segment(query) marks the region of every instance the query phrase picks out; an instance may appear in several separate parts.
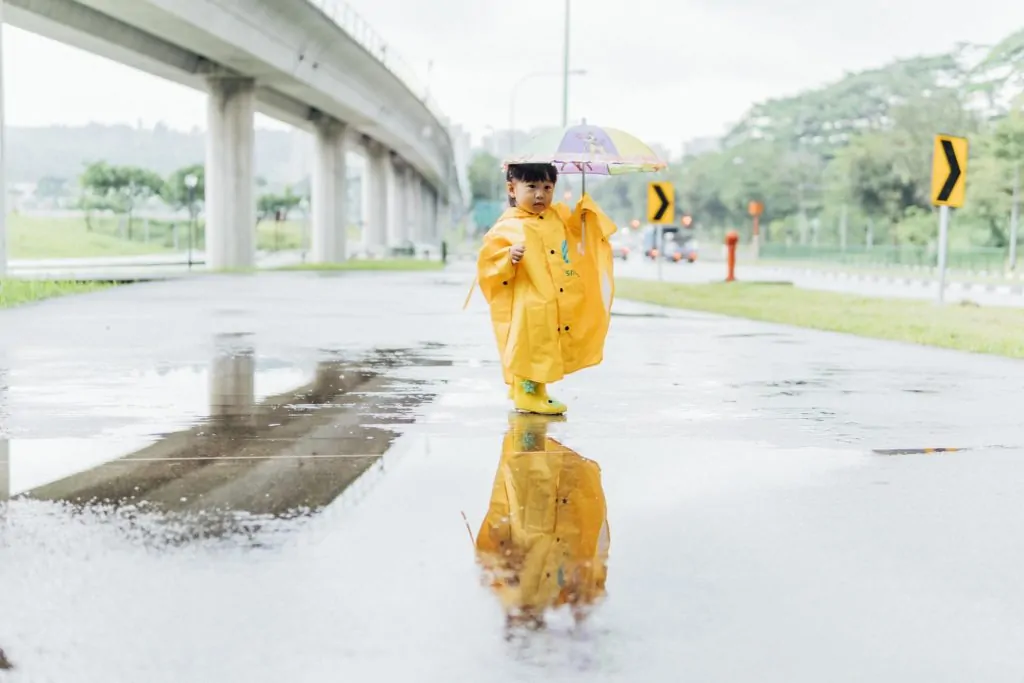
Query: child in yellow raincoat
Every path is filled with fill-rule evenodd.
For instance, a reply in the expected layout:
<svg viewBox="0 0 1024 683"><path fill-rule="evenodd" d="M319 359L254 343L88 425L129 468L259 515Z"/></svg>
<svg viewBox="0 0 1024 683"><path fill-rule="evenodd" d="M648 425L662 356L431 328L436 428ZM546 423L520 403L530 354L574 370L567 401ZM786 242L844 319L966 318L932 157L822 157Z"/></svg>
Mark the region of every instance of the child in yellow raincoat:
<svg viewBox="0 0 1024 683"><path fill-rule="evenodd" d="M488 511L475 540L478 560L484 570L486 582L499 598L507 616L507 625L543 626L545 611L568 604L578 622L605 596L610 537L600 466L547 436L547 416L513 414L504 440Z"/></svg>
<svg viewBox="0 0 1024 683"><path fill-rule="evenodd" d="M506 177L510 206L486 235L478 259L478 282L491 310L491 320L510 396L519 411L552 415L565 413L567 406L548 395L547 384L560 380L567 374L601 363L614 292L612 251L608 239L618 228L585 193L573 213L563 204L552 205L558 173L551 164L510 164Z"/></svg>

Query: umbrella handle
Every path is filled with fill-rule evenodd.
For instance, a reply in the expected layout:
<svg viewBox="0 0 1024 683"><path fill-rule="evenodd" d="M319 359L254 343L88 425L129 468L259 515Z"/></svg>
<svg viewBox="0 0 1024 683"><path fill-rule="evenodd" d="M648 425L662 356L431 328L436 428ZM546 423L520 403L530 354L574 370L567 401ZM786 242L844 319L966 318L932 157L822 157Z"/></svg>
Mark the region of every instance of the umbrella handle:
<svg viewBox="0 0 1024 683"><path fill-rule="evenodd" d="M583 210L581 214L581 239L577 247L579 255L585 255L586 228L585 215L585 210ZM581 201L586 192L586 175L585 170L581 169Z"/></svg>

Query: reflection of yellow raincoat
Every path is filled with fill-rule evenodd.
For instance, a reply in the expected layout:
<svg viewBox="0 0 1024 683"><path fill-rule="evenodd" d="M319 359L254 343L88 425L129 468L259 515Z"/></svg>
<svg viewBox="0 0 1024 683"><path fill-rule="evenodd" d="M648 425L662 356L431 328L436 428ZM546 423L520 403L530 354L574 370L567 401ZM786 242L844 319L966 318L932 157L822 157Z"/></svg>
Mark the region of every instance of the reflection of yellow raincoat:
<svg viewBox="0 0 1024 683"><path fill-rule="evenodd" d="M539 216L515 207L508 209L486 235L478 259L478 279L482 293L490 305L493 328L501 359L506 383L511 384L514 375L540 383L556 382L569 373L601 363L614 291L612 249L607 239L618 229L588 195L584 195L572 215L564 204L556 204ZM510 246L523 242L526 247L524 258L514 267L509 258Z"/></svg>
<svg viewBox="0 0 1024 683"><path fill-rule="evenodd" d="M610 538L599 466L545 435L548 418L534 415L515 415L505 439L488 510L476 540L477 555L510 618L525 617L540 619L545 609L569 604L579 611L604 596Z"/></svg>

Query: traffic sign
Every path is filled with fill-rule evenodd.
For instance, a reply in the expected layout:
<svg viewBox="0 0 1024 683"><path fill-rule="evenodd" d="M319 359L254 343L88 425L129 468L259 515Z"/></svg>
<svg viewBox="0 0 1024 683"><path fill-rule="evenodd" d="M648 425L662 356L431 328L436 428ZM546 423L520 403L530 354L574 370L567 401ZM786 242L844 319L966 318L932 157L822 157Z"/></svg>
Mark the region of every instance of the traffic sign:
<svg viewBox="0 0 1024 683"><path fill-rule="evenodd" d="M750 201L748 204L748 212L750 216L754 217L758 217L762 215L764 210L764 206L762 202L758 201Z"/></svg>
<svg viewBox="0 0 1024 683"><path fill-rule="evenodd" d="M674 203L675 197L673 184L669 182L649 182L648 193L648 222L655 224L670 224L674 222L675 208Z"/></svg>
<svg viewBox="0 0 1024 683"><path fill-rule="evenodd" d="M966 184L968 153L968 142L966 138L943 135L936 135L934 142L931 199L933 205L960 208L964 204Z"/></svg>

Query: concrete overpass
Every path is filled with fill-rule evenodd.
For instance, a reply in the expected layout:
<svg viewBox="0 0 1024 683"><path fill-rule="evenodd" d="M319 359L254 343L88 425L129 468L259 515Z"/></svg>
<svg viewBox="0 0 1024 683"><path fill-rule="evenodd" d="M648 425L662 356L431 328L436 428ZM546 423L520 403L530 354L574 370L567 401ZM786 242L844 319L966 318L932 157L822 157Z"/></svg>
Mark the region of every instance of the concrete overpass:
<svg viewBox="0 0 1024 683"><path fill-rule="evenodd" d="M253 266L255 246L254 113L258 111L315 134L316 154L312 179L312 260L329 263L345 259L345 156L350 148L367 158L365 241L375 252L404 241L437 241L451 210L462 202L453 144L443 116L429 105L400 59L342 0L0 0L0 14L5 22L159 76L209 93L205 207L207 231L207 262L212 269ZM0 275L6 267L5 239L0 239Z"/></svg>

